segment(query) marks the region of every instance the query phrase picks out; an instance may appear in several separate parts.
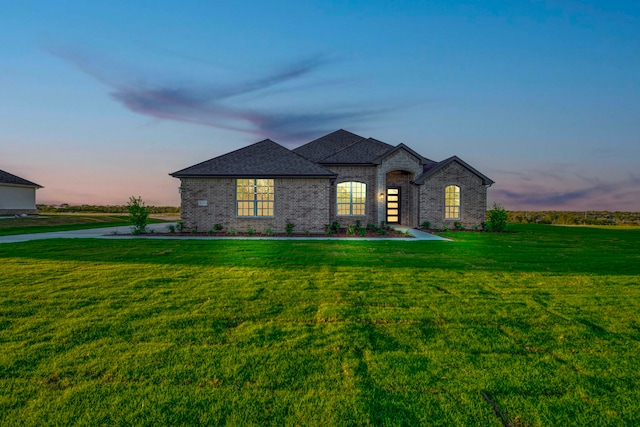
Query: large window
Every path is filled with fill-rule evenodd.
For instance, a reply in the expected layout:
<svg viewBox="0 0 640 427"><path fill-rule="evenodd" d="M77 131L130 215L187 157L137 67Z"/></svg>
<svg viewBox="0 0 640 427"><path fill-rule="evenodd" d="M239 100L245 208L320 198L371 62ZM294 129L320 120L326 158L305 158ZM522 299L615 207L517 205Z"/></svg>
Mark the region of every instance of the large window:
<svg viewBox="0 0 640 427"><path fill-rule="evenodd" d="M460 187L454 185L450 185L445 188L445 219L452 219L450 220L460 219Z"/></svg>
<svg viewBox="0 0 640 427"><path fill-rule="evenodd" d="M266 217L273 216L274 212L274 179L237 179L237 189L236 193L237 211L237 216L246 217Z"/></svg>
<svg viewBox="0 0 640 427"><path fill-rule="evenodd" d="M358 215L365 215L366 193L366 184L358 182L344 182L337 185L337 215L347 215L351 216Z"/></svg>

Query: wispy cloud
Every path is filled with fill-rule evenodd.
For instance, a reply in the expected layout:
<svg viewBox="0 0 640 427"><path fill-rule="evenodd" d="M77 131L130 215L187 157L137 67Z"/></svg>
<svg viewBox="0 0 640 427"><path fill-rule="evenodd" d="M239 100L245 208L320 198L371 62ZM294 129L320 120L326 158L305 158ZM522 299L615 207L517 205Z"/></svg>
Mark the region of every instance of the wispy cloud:
<svg viewBox="0 0 640 427"><path fill-rule="evenodd" d="M297 106L293 105L291 111L269 110L247 106L246 98L250 96L265 98L275 90L294 90L303 91L305 86L292 89L288 85L312 75L331 62L323 57L302 60L280 67L275 71L256 78L224 84L190 82L170 83L155 81L153 76L132 76L122 66L110 63L95 55L73 49L56 47L45 49L51 54L69 63L112 89L111 97L130 111L150 117L186 122L254 134L284 142L302 142L306 139L356 122L373 118L385 110L359 107L341 108L325 105L316 107L319 112L307 112L294 110Z"/></svg>
<svg viewBox="0 0 640 427"><path fill-rule="evenodd" d="M527 209L538 210L551 209L555 210L568 209L610 209L614 206L618 209L634 210L638 208L638 186L640 178L631 172L628 179L621 179L605 182L595 177L580 178L580 174L548 174L544 172L533 173L529 171L516 174L521 179L507 180L502 184L498 178L496 187L491 189L490 193L492 199L499 202L509 209Z"/></svg>

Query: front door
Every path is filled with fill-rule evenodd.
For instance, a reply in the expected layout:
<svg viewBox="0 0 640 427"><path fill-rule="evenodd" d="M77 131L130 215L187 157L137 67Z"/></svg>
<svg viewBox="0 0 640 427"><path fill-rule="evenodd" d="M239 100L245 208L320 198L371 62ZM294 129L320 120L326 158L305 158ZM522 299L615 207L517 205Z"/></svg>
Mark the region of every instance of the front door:
<svg viewBox="0 0 640 427"><path fill-rule="evenodd" d="M387 189L386 206L386 222L389 224L400 224L400 187L392 187Z"/></svg>

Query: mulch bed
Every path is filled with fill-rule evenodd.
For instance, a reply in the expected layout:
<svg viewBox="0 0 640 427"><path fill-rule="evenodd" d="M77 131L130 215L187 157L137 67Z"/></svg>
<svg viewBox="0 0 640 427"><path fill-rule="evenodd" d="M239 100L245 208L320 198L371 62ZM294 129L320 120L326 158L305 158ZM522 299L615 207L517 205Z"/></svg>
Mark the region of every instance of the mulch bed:
<svg viewBox="0 0 640 427"><path fill-rule="evenodd" d="M318 238L324 238L328 237L335 238L356 238L360 237L367 238L413 238L395 230L389 230L383 235L368 229L363 237L359 232L354 235L348 235L345 229L341 229L339 233L335 233L329 237L323 233L310 234L302 233L295 233L288 235L285 233L274 233L270 235L257 232L251 235L245 232L239 232L235 234L225 233L224 231L211 233L207 232L185 232L163 233L153 232L155 233L144 233L143 236L161 236L184 237L209 237L213 238L220 237L244 237L248 238L269 237L283 237Z"/></svg>

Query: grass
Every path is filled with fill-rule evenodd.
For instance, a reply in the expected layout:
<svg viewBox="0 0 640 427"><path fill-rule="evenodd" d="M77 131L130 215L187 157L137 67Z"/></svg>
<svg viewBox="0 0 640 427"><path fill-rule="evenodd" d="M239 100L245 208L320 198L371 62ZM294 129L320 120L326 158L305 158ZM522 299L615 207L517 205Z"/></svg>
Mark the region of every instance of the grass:
<svg viewBox="0 0 640 427"><path fill-rule="evenodd" d="M25 218L6 218L0 219L0 236L48 232L62 231L108 227L121 226L129 225L129 219L127 215L85 214L49 214L40 216L32 216ZM149 219L149 223L163 222L162 220L156 219Z"/></svg>
<svg viewBox="0 0 640 427"><path fill-rule="evenodd" d="M480 425L484 426L609 425L636 425L640 424L640 231L514 224L512 234L448 233L456 242L358 241L292 242L288 241L82 240L52 240L0 245L0 425L45 425Z"/></svg>

